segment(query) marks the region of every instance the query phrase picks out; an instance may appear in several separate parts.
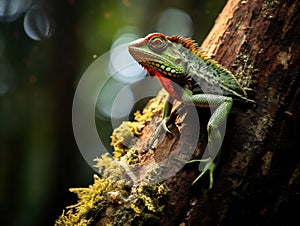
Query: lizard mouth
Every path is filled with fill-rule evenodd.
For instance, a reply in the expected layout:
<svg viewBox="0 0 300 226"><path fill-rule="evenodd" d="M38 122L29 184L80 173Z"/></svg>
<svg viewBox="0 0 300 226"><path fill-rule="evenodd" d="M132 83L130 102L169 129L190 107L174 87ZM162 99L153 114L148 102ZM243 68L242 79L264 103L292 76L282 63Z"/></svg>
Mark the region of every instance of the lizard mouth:
<svg viewBox="0 0 300 226"><path fill-rule="evenodd" d="M174 77L172 78L182 77L183 75L183 74L174 68L170 66L167 66L161 63L154 61L148 61L144 62L140 62L141 65L148 71L154 71L158 72L163 76L170 78ZM150 75L152 74L154 73L150 73Z"/></svg>

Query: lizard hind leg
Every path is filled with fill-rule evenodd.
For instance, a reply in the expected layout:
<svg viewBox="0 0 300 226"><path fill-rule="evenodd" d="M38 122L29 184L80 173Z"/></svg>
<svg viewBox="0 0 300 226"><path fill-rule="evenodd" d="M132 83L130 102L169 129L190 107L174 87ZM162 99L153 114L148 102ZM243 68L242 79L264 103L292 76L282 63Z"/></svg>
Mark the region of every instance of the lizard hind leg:
<svg viewBox="0 0 300 226"><path fill-rule="evenodd" d="M224 134L222 136L222 132L224 133L226 129L221 127L222 125L226 120L230 112L230 111L232 104L232 98L228 97L224 97L224 102L219 105L213 113L208 122L207 129L208 137L208 141L207 148L209 152L210 157L215 158L219 151L221 147L223 140Z"/></svg>
<svg viewBox="0 0 300 226"><path fill-rule="evenodd" d="M221 132L221 126L226 120L231 109L232 103L232 98L230 97L208 94L201 94L193 96L193 102L203 106L203 103L207 103L211 106L216 108L212 114L208 122L207 128L208 136L208 143L203 155L203 159L193 161L200 161L199 168L201 174L195 179L194 184L198 180L204 175L206 171L209 171L210 177L210 189L213 184L213 172L216 166L214 160L218 154L221 147L223 141L223 137Z"/></svg>

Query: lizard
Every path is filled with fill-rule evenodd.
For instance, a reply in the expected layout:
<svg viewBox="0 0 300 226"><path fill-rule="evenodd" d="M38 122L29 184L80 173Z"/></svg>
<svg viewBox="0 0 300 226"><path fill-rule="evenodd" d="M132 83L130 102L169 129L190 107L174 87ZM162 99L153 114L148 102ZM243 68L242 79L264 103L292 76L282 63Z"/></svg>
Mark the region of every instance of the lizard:
<svg viewBox="0 0 300 226"><path fill-rule="evenodd" d="M216 166L214 159L221 147L222 141L221 133L219 127L227 118L230 112L233 102L235 98L254 103L254 101L248 98L246 92L247 88L242 87L235 76L228 70L209 57L204 52L194 40L190 38L185 38L179 35L167 36L161 33L152 33L143 38L138 39L128 44L128 50L131 55L141 66L145 68L149 75L158 78L163 88L167 91L168 95L162 117L161 121L150 144L150 149L163 128L168 133L167 122L171 114L172 104L175 99L186 103L191 102L198 107L212 107L216 109L209 118L207 125L208 142L206 148L210 156L206 159L192 160L190 162L199 161L204 166L200 174L194 181L193 184L204 175L208 170L210 179L209 188L213 187L213 173Z"/></svg>

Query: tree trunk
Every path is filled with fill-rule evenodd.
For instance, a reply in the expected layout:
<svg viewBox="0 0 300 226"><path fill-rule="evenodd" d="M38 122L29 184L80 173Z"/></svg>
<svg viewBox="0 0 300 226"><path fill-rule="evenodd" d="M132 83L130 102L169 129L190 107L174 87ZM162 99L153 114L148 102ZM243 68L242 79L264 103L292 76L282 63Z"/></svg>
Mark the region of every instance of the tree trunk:
<svg viewBox="0 0 300 226"><path fill-rule="evenodd" d="M154 186L154 189L133 188L127 199L122 199L122 194L128 190L115 191L116 186L108 180L96 178L94 185L83 189L77 189L80 200L78 204L73 206L78 212L74 217L72 209L57 221L57 225L67 225L63 222L86 220L81 225L94 221L94 225L105 225L113 219L121 220L111 225L131 225L131 222L140 222L133 225L154 225L142 219L153 215L157 216L160 225L296 225L299 221L299 188L300 164L297 153L300 145L300 80L299 76L300 58L300 27L299 0L279 0L275 1L261 0L245 1L229 0L214 27L202 45L203 49L214 59L234 73L244 86L249 86L254 90L249 93L249 98L255 100L256 104L234 102L233 108L227 122L227 128L218 165L214 173L214 186L209 191L208 174L192 185L193 180L199 175L198 164L194 163L187 164L179 171L164 182L170 190L161 205L162 189ZM171 168L177 164L191 145L191 139L200 129L195 125L189 126L187 121L191 111L186 114L178 110L178 117L172 117L173 126L172 133L160 139L154 151L136 151L131 156L138 156L140 166L151 166L172 154L176 156L171 162ZM207 143L206 124L210 115L206 109L199 109L201 131L193 158L200 158ZM155 130L159 117L153 117L154 119L144 127L137 142L132 150L146 150ZM148 113L154 108L157 116L161 116L162 97L151 101L146 108ZM118 172L114 166L110 166L111 172ZM171 173L166 163L162 168ZM136 216L140 217L138 221L134 221ZM188 130L197 128L197 132Z"/></svg>
<svg viewBox="0 0 300 226"><path fill-rule="evenodd" d="M250 94L250 98L256 101L255 105L241 105L235 102L227 123L227 128L219 163L214 175L214 187L208 191L208 176L200 179L193 187L191 183L197 174L197 165L189 164L174 177L170 178L166 182L170 189L170 201L167 205L160 225L291 225L295 225L300 220L299 213L299 186L300 164L297 153L300 145L300 103L300 84L299 73L300 47L299 0L280 0L276 1L260 0L246 1L230 0L217 20L215 25L202 45L203 49L214 59L237 75L244 85L250 85L253 90ZM168 139L157 147L156 152L169 153L172 146L167 144ZM203 149L206 138L202 138L198 144L199 149Z"/></svg>

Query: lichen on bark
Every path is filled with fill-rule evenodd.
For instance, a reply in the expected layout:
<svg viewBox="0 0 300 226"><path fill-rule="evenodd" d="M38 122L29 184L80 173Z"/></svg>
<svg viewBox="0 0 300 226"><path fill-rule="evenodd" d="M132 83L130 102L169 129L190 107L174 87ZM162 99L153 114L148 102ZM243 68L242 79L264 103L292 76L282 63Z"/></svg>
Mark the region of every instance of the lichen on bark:
<svg viewBox="0 0 300 226"><path fill-rule="evenodd" d="M151 121L155 115L159 115L162 112L165 95L163 94L149 101L149 102L142 112L138 111L135 114L135 121L131 122L124 122L117 128L113 132L111 145L114 147L113 158L107 153L94 160L101 176L94 175L94 183L86 188L71 188L70 191L78 195L78 202L68 207L57 220L55 226L64 225L113 225L133 225L158 224L161 215L162 215L167 198L168 190L167 186L162 183L153 183L149 181L151 176L146 178L142 176L140 180L135 181L128 175L128 171L131 165L140 164L140 156L150 150L136 150L135 145L138 140L150 139L149 137L141 138L141 132Z"/></svg>

